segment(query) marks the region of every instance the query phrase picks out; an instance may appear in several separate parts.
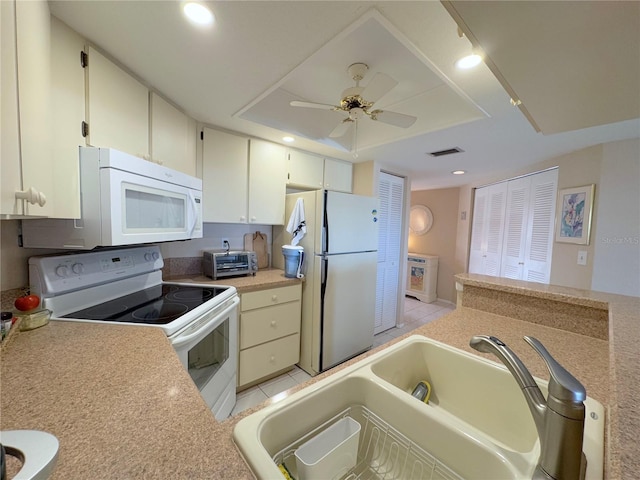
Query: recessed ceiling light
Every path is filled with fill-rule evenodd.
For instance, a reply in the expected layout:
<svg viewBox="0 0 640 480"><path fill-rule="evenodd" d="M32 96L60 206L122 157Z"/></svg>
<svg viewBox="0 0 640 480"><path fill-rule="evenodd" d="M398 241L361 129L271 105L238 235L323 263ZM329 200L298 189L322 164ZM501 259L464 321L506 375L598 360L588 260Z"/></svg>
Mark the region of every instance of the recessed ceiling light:
<svg viewBox="0 0 640 480"><path fill-rule="evenodd" d="M213 23L214 19L213 13L205 6L199 3L192 2L184 3L183 10L187 18L194 23L200 25L209 25Z"/></svg>
<svg viewBox="0 0 640 480"><path fill-rule="evenodd" d="M286 136L281 139L285 142L290 143L294 142L295 139L293 137L289 136Z"/></svg>
<svg viewBox="0 0 640 480"><path fill-rule="evenodd" d="M461 175L467 173L463 170L457 170L450 172L455 175Z"/></svg>
<svg viewBox="0 0 640 480"><path fill-rule="evenodd" d="M481 63L482 59L481 55L476 54L472 54L457 60L455 64L457 68L462 69L469 69L474 67Z"/></svg>

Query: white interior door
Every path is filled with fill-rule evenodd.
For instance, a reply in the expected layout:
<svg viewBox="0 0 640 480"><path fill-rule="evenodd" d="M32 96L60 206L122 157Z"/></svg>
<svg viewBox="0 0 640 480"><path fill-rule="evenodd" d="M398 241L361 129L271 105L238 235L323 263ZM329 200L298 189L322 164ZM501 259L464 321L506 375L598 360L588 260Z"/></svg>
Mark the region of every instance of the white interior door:
<svg viewBox="0 0 640 480"><path fill-rule="evenodd" d="M551 266L554 232L557 189L557 182L558 170L555 169L531 176L529 219L527 227L526 242L524 254L524 268L522 280L544 283L549 283Z"/></svg>
<svg viewBox="0 0 640 480"><path fill-rule="evenodd" d="M396 326L397 321L398 299L400 288L399 284L400 278L402 226L404 198L404 179L399 177L381 172L379 182L379 196L380 204L378 212L378 263L376 293L375 334Z"/></svg>

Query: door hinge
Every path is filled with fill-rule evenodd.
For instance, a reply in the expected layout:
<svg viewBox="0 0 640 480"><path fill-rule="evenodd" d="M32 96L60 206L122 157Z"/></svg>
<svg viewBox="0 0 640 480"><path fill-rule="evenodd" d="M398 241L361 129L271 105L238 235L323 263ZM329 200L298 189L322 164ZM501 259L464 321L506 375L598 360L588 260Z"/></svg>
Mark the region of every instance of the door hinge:
<svg viewBox="0 0 640 480"><path fill-rule="evenodd" d="M86 138L89 134L89 126L87 122L83 121L82 120L81 128L81 132L82 136Z"/></svg>
<svg viewBox="0 0 640 480"><path fill-rule="evenodd" d="M82 68L86 68L88 65L88 54L83 51L81 51L80 54L80 59Z"/></svg>

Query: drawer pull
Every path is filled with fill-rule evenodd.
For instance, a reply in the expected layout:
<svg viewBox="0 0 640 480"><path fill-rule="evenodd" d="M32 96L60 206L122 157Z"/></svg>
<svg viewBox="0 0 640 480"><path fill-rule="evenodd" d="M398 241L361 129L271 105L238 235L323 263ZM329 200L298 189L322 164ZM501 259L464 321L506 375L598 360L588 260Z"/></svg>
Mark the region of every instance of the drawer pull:
<svg viewBox="0 0 640 480"><path fill-rule="evenodd" d="M271 324L272 327L276 327L277 323L275 320L272 320L270 324Z"/></svg>
<svg viewBox="0 0 640 480"><path fill-rule="evenodd" d="M272 295L272 301L276 302L278 299L277 295Z"/></svg>

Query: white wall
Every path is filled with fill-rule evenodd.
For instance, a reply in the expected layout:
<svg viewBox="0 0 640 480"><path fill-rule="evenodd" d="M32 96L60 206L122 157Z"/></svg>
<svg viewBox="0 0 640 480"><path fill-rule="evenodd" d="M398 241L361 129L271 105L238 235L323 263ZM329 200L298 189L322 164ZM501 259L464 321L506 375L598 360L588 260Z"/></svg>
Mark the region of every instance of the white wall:
<svg viewBox="0 0 640 480"><path fill-rule="evenodd" d="M599 291L635 296L640 296L640 140L628 140L603 145L600 182L596 189L597 202L596 206L598 222L591 236L594 247L593 277L591 289Z"/></svg>

